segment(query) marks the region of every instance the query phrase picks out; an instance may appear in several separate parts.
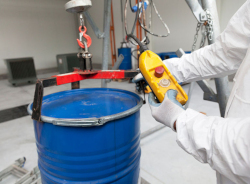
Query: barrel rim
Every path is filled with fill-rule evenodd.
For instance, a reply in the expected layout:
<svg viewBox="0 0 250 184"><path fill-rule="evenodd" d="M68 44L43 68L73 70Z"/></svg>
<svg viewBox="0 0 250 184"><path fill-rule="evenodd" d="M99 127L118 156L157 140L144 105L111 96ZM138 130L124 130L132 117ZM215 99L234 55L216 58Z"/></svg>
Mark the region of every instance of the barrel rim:
<svg viewBox="0 0 250 184"><path fill-rule="evenodd" d="M123 112L107 116L105 116L98 118L82 118L78 119L62 118L55 118L41 115L41 120L42 122L51 123L54 125L61 126L80 127L85 127L100 126L105 124L108 122L123 118L133 114L137 112L142 107L143 103L143 98L138 95L130 91L120 89L110 88L85 88L79 90L90 89L99 89L97 90L103 89L115 91L124 92L128 92L139 97L139 103L134 107L130 109ZM32 115L32 111L31 106L33 103L32 101L27 108L29 115ZM65 91L60 91L63 92L67 92ZM72 90L68 90L66 91L70 91Z"/></svg>

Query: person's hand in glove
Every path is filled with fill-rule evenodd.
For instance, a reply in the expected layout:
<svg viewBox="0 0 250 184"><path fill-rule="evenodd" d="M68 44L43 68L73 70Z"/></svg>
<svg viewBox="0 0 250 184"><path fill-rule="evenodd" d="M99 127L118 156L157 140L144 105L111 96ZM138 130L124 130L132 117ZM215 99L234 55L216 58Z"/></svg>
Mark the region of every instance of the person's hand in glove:
<svg viewBox="0 0 250 184"><path fill-rule="evenodd" d="M177 119L180 115L181 113L185 112L185 111L181 104L176 100L177 92L176 90L168 90L165 95L164 99L162 103L158 103L153 93L150 93L148 99L148 101L150 105L152 115L156 121L157 121L171 128L175 131L175 125L174 125Z"/></svg>

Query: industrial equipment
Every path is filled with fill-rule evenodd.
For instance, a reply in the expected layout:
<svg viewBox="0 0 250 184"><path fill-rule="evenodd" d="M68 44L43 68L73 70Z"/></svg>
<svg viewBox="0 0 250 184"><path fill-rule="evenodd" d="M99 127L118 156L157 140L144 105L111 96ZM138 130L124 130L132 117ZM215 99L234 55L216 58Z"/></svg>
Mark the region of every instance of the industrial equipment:
<svg viewBox="0 0 250 184"><path fill-rule="evenodd" d="M11 175L13 175L19 179L14 183L17 184L39 184L43 183L41 181L40 172L37 166L30 171L28 171L25 169L23 167L26 161L26 159L25 157L17 159L12 165L1 171L0 172L0 182L7 177Z"/></svg>
<svg viewBox="0 0 250 184"><path fill-rule="evenodd" d="M159 101L161 103L164 99L165 94L168 90L173 89L178 91L176 98L182 105L185 105L188 99L188 97L185 92L182 88L178 83L174 77L167 68L158 55L149 50L145 50L140 56L139 61L139 67L141 72L148 84Z"/></svg>
<svg viewBox="0 0 250 184"><path fill-rule="evenodd" d="M71 13L81 13L87 11L91 6L92 8L92 4L91 0L72 0L70 1L65 4L65 7L66 11L67 11Z"/></svg>
<svg viewBox="0 0 250 184"><path fill-rule="evenodd" d="M71 1L65 5L66 11L79 13L80 18L79 37L76 41L81 49L77 55L79 62L79 68L74 68L74 72L52 76L51 78L37 80L33 104L29 104L28 111L32 117L34 125L39 157L39 165L42 183L74 183L77 181L83 182L110 183L126 183L137 184L139 177L140 149L140 127L139 110L143 103L142 98L135 94L124 90L103 88L91 89L80 89L80 80L93 79L103 79L106 83L110 81L106 79L116 79L133 78L141 71L137 70L93 70L92 65L92 55L88 50L92 42L90 36L86 34L87 29L84 24L83 13L91 4L86 1L79 1L77 6ZM139 46L140 52L140 69L157 98L161 101L164 97L166 91L170 89L174 89L178 90L177 99L184 105L187 100L186 94L171 75L165 66L164 68L161 60L157 55L148 50L146 44L150 42L146 36L142 43L133 35L128 35L128 39L132 36ZM48 95L43 97L44 88L71 83L72 90ZM164 69L153 76L151 70L154 70L160 66ZM119 63L127 55L123 52L119 57ZM87 70L87 60L89 60L90 68ZM165 80L169 81L169 85L165 86ZM149 81L150 75L154 80ZM131 49L128 54L131 56ZM146 70L150 67L150 71Z"/></svg>
<svg viewBox="0 0 250 184"><path fill-rule="evenodd" d="M33 58L17 58L13 59L6 59L5 62L7 66L8 72L8 79L10 83L14 86L19 84L28 83L35 83L37 79L35 67Z"/></svg>
<svg viewBox="0 0 250 184"><path fill-rule="evenodd" d="M72 0L65 5L67 12L79 13L81 24L79 28L79 38L77 41L81 49L77 56L79 60L79 68L75 68L73 72L60 75L55 75L50 78L37 80L34 99L33 103L29 105L28 112L32 117L34 125L39 157L39 165L41 172L41 176L43 183L74 183L79 181L101 183L137 183L139 176L140 148L140 119L139 110L143 103L142 99L137 95L127 91L116 89L79 89L80 85L79 81L87 79L102 79L102 87L106 87L109 79L117 79L132 78L141 72L155 95L161 103L167 90L174 89L178 91L177 100L183 105L187 102L188 97L171 74L158 56L147 49L148 40L147 33L160 37L164 37L168 36L170 32L167 26L160 16L152 0L149 6L154 9L167 31L165 35L160 35L153 33L146 27L144 18L145 14L144 3L137 7L136 11L135 26L137 24L145 30L145 38L139 40L133 36L135 25L133 28L131 34L128 34L125 15L125 28L128 39L132 38L138 45L138 49L140 53L140 70L107 70L108 59L110 19L110 14L111 0L105 0L104 33L100 32L86 10L93 5L90 0ZM92 42L91 38L86 34L87 29L84 24L83 14L85 15L98 38L104 38L103 49L103 70L93 70L92 65L92 55L88 50ZM52 86L64 85L71 82L72 90L48 95L43 97L44 88ZM87 59L90 63L90 68L87 70ZM202 20L208 18L201 16ZM127 0L125 9L129 1ZM87 41L82 41L84 37Z"/></svg>
<svg viewBox="0 0 250 184"><path fill-rule="evenodd" d="M86 34L87 28L84 26L83 11L86 11L91 5L90 1L80 0L76 2L77 6L73 2L73 0L65 4L66 10L70 12L75 12L79 13L80 19L79 35L79 39L77 39L78 44L82 50L77 54L80 64L80 69L76 69L71 73L60 75L53 76L48 79L37 80L34 100L33 107L32 118L37 121L41 121L41 112L43 96L43 89L47 87L65 84L70 82L72 85L72 89L79 89L80 85L79 81L87 79L104 79L106 84L109 81L105 79L117 79L132 78L137 75L141 71L135 70L97 70L92 70L92 55L88 51L88 47L90 47L92 42L91 38ZM167 78L171 85L167 86L167 87L160 83L164 82L162 79L157 88L150 80L147 81L155 94L159 99L161 101L162 101L166 91L170 89L174 89L178 90L178 100L184 105L187 100L187 96L180 86L179 86L174 78L165 67L164 70L165 70L162 74L164 78ZM128 34L127 39L132 38L138 43L141 54L140 61L140 67L146 79L149 74L152 74L148 72L144 72L143 68L151 67L152 65L150 61L154 60L157 64L162 63L161 59L158 57L153 58L145 57L145 53L151 53L151 56L156 56L156 54L152 54L152 52L147 51L147 46L142 44L133 34ZM167 30L167 35L155 35L157 36L166 37L170 32L166 24L161 20ZM141 6L137 11L138 16L142 16L141 15L140 11L144 12L144 6ZM90 70L87 70L86 61L88 58L90 62ZM149 41L147 35L142 42L148 45ZM159 17L160 16L153 2L153 5ZM87 40L83 42L83 36ZM145 31L151 33L149 30L145 29ZM127 28L125 25L126 32L127 34ZM159 88L162 90L155 90ZM125 10L127 6L127 0ZM87 17L90 17L87 13ZM146 52L143 54L144 50ZM125 23L126 26L126 20Z"/></svg>
<svg viewBox="0 0 250 184"><path fill-rule="evenodd" d="M23 168L24 163L25 164L26 159L25 157L17 159L13 164L12 164L8 167L2 171L0 173L0 182L5 178L9 176L9 175L13 175L17 177L21 177L25 175L25 174L29 172Z"/></svg>
<svg viewBox="0 0 250 184"><path fill-rule="evenodd" d="M128 35L128 39L132 39L139 45L141 54L139 58L139 68L147 83L159 101L161 103L164 99L165 94L168 90L173 89L177 91L178 92L176 98L182 105L185 105L188 100L188 97L185 92L175 79L162 61L160 57L156 54L149 50L148 50L147 46L142 44L139 40L138 38L133 35Z"/></svg>
<svg viewBox="0 0 250 184"><path fill-rule="evenodd" d="M57 62L58 70L60 74L72 72L74 71L74 68L80 67L79 60L77 56L77 53L72 53L70 54L61 54L56 56Z"/></svg>

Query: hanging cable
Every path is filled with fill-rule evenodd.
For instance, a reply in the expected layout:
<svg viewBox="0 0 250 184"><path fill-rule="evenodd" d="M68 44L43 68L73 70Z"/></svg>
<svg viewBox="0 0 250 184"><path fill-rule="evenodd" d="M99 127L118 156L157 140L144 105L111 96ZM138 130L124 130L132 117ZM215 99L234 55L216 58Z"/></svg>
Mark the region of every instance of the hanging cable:
<svg viewBox="0 0 250 184"><path fill-rule="evenodd" d="M137 60L139 59L133 54L136 50L137 53L139 50L137 48L131 51L131 53L132 57L136 59Z"/></svg>
<svg viewBox="0 0 250 184"><path fill-rule="evenodd" d="M144 0L141 1L143 1L142 6L142 14L143 24L146 29L146 13L145 4ZM147 36L147 33L144 29L144 35Z"/></svg>
<svg viewBox="0 0 250 184"><path fill-rule="evenodd" d="M128 35L127 22L127 14L128 0L126 0L124 10L124 24L126 35ZM133 34L135 27L138 17L139 13L139 7L137 4L137 10L136 14L135 19L131 33L132 34ZM131 9L131 11L133 11L132 6L130 7ZM131 0L129 0L130 2L130 6L131 4Z"/></svg>
<svg viewBox="0 0 250 184"><path fill-rule="evenodd" d="M134 22L132 29L131 34L133 34L135 29L137 20L138 20L139 16L140 9L138 5L137 6L137 10ZM130 1L131 3L131 0ZM138 2L138 4L139 4L139 3Z"/></svg>
<svg viewBox="0 0 250 184"><path fill-rule="evenodd" d="M149 0L150 10L149 21L149 25L147 29L146 22L146 15L145 4L145 0L139 0L136 6L137 6L137 9L134 22L132 29L131 34L133 34L136 26L136 22L139 21L139 23L142 28L145 32L144 34L145 36L143 40L140 42L144 42L148 40L147 37L147 33L157 37L167 37L170 33L170 31L167 25L162 18L157 9L155 4L154 4L153 0ZM153 8L158 17L159 18L166 29L167 34L162 35L154 33L150 30L152 22L152 14ZM125 6L124 9L124 24L126 35L128 35L127 18L127 13L128 3L130 4L130 8L133 13L134 11L132 7L132 3L131 0L126 0ZM130 42L134 45L136 45L138 44L132 41ZM141 7L140 5L141 3ZM146 44L148 44L147 42Z"/></svg>
<svg viewBox="0 0 250 184"><path fill-rule="evenodd" d="M149 21L149 27L148 25L149 29L151 29L152 19L152 15L153 9L152 0L150 2L150 8Z"/></svg>
<svg viewBox="0 0 250 184"><path fill-rule="evenodd" d="M128 37L127 19L127 14L128 0L126 0L125 6L124 9L124 22L125 32ZM136 23L139 17L139 12L140 12L142 7L139 8L139 6L140 0L139 1L137 5L137 10L135 19L131 33L132 35L134 32L134 28L135 30ZM150 43L149 42L148 38L146 36L140 41L146 44ZM132 41L130 42L134 45L139 45L136 42Z"/></svg>
<svg viewBox="0 0 250 184"><path fill-rule="evenodd" d="M131 0L129 0L130 8L133 13L133 10Z"/></svg>
<svg viewBox="0 0 250 184"><path fill-rule="evenodd" d="M167 34L163 35L156 34L147 29L141 22L140 19L140 14L138 19L140 24L140 25L145 31L154 36L159 37L165 37L169 36L170 32L170 31L167 25L162 18L157 9L155 4L154 4L153 0L151 0L153 7L155 11L155 12L159 18L166 29L167 30ZM144 0L142 0L143 2L144 4ZM151 22L150 23L151 25Z"/></svg>

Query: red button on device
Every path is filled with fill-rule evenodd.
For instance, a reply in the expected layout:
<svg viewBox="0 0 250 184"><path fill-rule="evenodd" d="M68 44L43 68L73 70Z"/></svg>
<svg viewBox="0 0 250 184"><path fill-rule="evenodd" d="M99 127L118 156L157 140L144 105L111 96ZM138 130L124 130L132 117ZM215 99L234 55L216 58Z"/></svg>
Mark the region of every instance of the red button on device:
<svg viewBox="0 0 250 184"><path fill-rule="evenodd" d="M161 66L156 68L155 69L155 74L154 72L155 77L160 78L162 77L164 72L164 68Z"/></svg>

